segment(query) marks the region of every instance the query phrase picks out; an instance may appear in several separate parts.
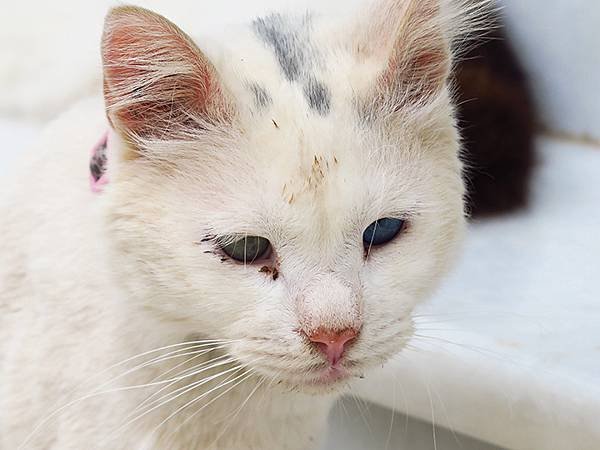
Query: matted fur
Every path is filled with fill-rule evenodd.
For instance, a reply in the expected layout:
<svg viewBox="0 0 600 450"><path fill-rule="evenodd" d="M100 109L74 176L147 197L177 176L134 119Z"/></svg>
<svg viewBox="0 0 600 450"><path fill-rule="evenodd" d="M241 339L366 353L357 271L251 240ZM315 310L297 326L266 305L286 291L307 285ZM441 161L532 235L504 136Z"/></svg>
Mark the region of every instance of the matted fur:
<svg viewBox="0 0 600 450"><path fill-rule="evenodd" d="M411 309L430 294L451 263L464 228L463 189L458 137L446 76L451 64L455 31L466 29L461 17L480 17L461 3L457 15L435 0L384 0L360 21L343 27L310 15L300 21L274 15L266 27L249 26L220 51L226 56L208 60L215 50L201 49L169 21L146 10L125 7L108 15L103 44L106 112L112 125L108 185L99 196L88 190L88 150L109 125L99 98L84 101L51 124L3 200L0 231L4 237L0 254L0 446L4 448L219 449L307 449L317 445L330 406L352 376L361 376L402 349L411 336ZM347 377L327 382L328 364L306 336L316 330L340 330L348 328L361 332L339 363ZM257 235L270 239L274 253L266 264L237 264L219 252L219 237ZM373 221L385 217L403 218L409 224L400 236L384 247L363 249L362 233ZM295 60L280 56L287 49L294 53Z"/></svg>

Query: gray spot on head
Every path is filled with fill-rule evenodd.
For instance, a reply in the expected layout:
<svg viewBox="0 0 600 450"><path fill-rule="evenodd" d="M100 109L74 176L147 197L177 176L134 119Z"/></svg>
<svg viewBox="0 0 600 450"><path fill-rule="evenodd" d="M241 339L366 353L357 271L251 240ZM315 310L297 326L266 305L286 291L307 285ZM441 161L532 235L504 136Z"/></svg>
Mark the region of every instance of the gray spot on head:
<svg viewBox="0 0 600 450"><path fill-rule="evenodd" d="M256 83L250 83L249 87L253 95L254 99L255 106L260 109L264 108L272 103L272 99L268 92L263 87Z"/></svg>
<svg viewBox="0 0 600 450"><path fill-rule="evenodd" d="M280 14L272 14L266 17L257 19L252 23L252 27L257 36L272 50L285 78L289 81L299 83L310 108L321 115L327 115L331 108L331 93L322 83L316 79L313 70L323 68L323 64L317 51L311 42L310 35L312 20L309 15L298 18L284 16ZM260 86L252 86L257 105L264 105L266 101L260 90Z"/></svg>
<svg viewBox="0 0 600 450"><path fill-rule="evenodd" d="M265 43L271 47L280 66L286 78L290 81L298 80L301 76L311 66L312 58L310 45L308 37L310 22L310 16L305 16L300 20L293 20L280 14L272 14L263 18L259 18L252 22L252 26L254 31Z"/></svg>
<svg viewBox="0 0 600 450"><path fill-rule="evenodd" d="M316 110L320 115L325 115L329 113L331 105L331 95L329 90L320 82L313 77L310 77L304 85L303 91L306 98L311 109Z"/></svg>

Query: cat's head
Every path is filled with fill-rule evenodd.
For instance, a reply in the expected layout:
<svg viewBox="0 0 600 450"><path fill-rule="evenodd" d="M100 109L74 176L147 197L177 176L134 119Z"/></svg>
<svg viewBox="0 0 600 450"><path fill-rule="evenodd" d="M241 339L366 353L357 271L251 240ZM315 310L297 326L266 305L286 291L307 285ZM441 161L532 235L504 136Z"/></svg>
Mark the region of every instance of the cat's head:
<svg viewBox="0 0 600 450"><path fill-rule="evenodd" d="M310 392L340 386L342 381L384 361L403 347L411 335L411 310L432 290L447 267L463 229L463 188L458 139L447 83L452 60L448 18L438 0L386 0L354 25L330 26L311 16L296 18L274 15L257 20L228 47L208 58L187 35L162 17L140 8L121 7L108 15L103 41L104 87L109 121L119 137L107 197L110 201L110 231L116 243L116 269L135 302L182 336L195 333L210 338L228 340L227 353L258 373Z"/></svg>

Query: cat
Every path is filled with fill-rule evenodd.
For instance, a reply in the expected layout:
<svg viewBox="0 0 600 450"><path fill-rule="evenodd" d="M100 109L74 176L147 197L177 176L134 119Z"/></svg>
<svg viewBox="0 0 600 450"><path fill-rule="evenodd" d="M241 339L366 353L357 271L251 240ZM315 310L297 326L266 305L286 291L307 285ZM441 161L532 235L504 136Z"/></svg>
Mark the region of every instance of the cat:
<svg viewBox="0 0 600 450"><path fill-rule="evenodd" d="M500 17L490 18L490 27L484 42L470 48L462 55L455 68L457 111L463 144L463 159L466 163L467 194L467 210L474 219L516 211L528 205L530 182L532 178L535 161L535 149L534 140L537 116L525 73L512 49Z"/></svg>
<svg viewBox="0 0 600 450"><path fill-rule="evenodd" d="M449 82L456 42L463 42L468 26L481 20L481 10L460 2L448 4L435 0L382 0L354 21L342 24L309 14L298 17L274 13L256 20L221 45L201 46L165 18L140 7L116 7L106 17L102 45L104 96L85 99L51 123L3 193L0 225L0 449L48 449L308 449L317 447L331 405L353 378L360 377L403 349L412 334L411 310L431 293L457 256L465 226L459 138Z"/></svg>

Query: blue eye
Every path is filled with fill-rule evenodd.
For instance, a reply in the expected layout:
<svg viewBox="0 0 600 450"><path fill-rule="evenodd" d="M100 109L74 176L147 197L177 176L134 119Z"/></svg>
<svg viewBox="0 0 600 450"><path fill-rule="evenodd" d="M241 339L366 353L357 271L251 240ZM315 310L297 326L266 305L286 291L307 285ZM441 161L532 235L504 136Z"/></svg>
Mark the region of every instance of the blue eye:
<svg viewBox="0 0 600 450"><path fill-rule="evenodd" d="M405 224L405 221L401 219L389 218L383 218L374 222L367 227L363 233L363 243L365 248L386 244L396 237L403 229Z"/></svg>

